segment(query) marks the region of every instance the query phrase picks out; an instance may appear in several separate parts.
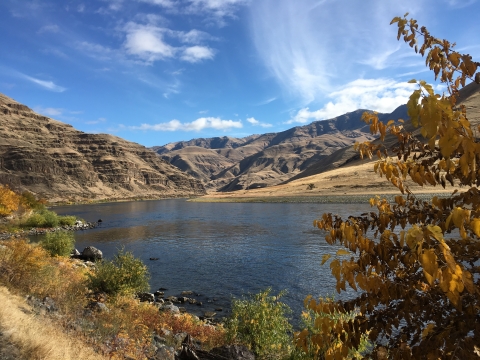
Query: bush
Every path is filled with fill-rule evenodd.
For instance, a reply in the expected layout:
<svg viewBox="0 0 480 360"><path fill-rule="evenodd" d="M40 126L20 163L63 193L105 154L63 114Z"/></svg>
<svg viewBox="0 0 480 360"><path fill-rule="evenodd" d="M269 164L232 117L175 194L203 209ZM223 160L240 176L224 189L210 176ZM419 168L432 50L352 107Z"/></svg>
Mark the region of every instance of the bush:
<svg viewBox="0 0 480 360"><path fill-rule="evenodd" d="M271 287L257 294L251 295L247 298L232 300L232 314L226 323L226 329L227 341L246 345L254 352L258 359L279 359L284 358L289 355L293 344L291 336L292 327L288 320L287 316L291 311L287 305L279 301L280 297L284 295L284 292L280 292L277 296L271 296Z"/></svg>
<svg viewBox="0 0 480 360"><path fill-rule="evenodd" d="M126 295L149 290L149 274L146 265L139 259L134 257L133 253L120 249L111 261L105 259L97 264L97 271L93 274L89 274L88 287L95 291L101 291L113 295Z"/></svg>
<svg viewBox="0 0 480 360"><path fill-rule="evenodd" d="M40 244L43 248L49 252L51 256L69 256L74 248L75 241L73 232L61 231L57 231L55 232L47 233L44 240Z"/></svg>
<svg viewBox="0 0 480 360"><path fill-rule="evenodd" d="M74 216L58 216L60 226L73 226L77 220L78 219Z"/></svg>

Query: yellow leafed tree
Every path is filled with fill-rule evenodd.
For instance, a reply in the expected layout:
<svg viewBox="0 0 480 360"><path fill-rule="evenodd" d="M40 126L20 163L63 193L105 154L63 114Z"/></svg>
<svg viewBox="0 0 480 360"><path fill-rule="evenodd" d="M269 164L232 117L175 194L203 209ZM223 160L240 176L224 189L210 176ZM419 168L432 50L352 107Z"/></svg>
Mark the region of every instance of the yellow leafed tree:
<svg viewBox="0 0 480 360"><path fill-rule="evenodd" d="M418 86L407 103L409 117L412 125L420 129L423 139L413 135L402 121L383 124L374 113L365 113L363 118L370 126L371 131L380 135L381 142L356 144L361 156L379 156L373 170L398 188L400 193L392 202L378 197L369 200L375 211L345 220L331 214L325 214L313 224L326 232L326 241L330 244L340 244L346 249L338 251L330 263L332 273L336 279L338 292L345 291L348 286L361 292L351 300L332 304L308 298L305 303L307 308L319 314L358 312L355 318L332 324L319 320L314 337L306 330L296 334L297 346L305 348L313 343L326 359L341 359L351 349L358 348L362 334L367 333L370 340L375 346L371 355L377 358L406 359L465 359L476 358L480 351L480 193L478 189L480 182L480 128L471 126L465 107L457 104L459 90L471 82L480 83L479 63L472 60L471 56L457 52L449 41L436 38L407 15L392 19L392 24L398 24L398 39L402 38L426 59L426 64L434 73L436 78L447 85L448 94L435 94L432 86L423 81L411 80ZM405 182L408 178L422 186L462 186L462 191L454 191L446 198L435 197L430 201L421 200L412 193ZM398 141L396 148L387 148L382 142L387 135L396 137ZM329 256L324 256L323 262L329 261Z"/></svg>
<svg viewBox="0 0 480 360"><path fill-rule="evenodd" d="M3 217L7 216L19 209L20 201L20 196L13 191L6 185L0 185L0 216Z"/></svg>

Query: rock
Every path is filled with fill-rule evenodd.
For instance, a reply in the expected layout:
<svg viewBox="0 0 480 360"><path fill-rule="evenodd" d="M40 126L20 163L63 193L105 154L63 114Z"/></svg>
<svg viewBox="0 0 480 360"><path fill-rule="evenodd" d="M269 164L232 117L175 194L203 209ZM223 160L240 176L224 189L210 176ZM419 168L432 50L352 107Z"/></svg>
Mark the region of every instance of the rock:
<svg viewBox="0 0 480 360"><path fill-rule="evenodd" d="M173 296L170 296L166 298L166 300L171 302L174 303L178 303L179 301L177 297Z"/></svg>
<svg viewBox="0 0 480 360"><path fill-rule="evenodd" d="M165 338L160 336L157 334L156 333L153 337L154 342L156 343L159 348L160 346L165 344L166 343L166 339Z"/></svg>
<svg viewBox="0 0 480 360"><path fill-rule="evenodd" d="M197 300L193 298L189 298L188 301L190 304L196 304L197 302Z"/></svg>
<svg viewBox="0 0 480 360"><path fill-rule="evenodd" d="M193 291L182 291L181 294L182 296L186 296L194 294L193 293Z"/></svg>
<svg viewBox="0 0 480 360"><path fill-rule="evenodd" d="M186 313L187 312L186 308L182 307L179 307L180 314L181 313Z"/></svg>
<svg viewBox="0 0 480 360"><path fill-rule="evenodd" d="M88 246L82 251L81 255L84 260L89 260L94 261L101 260L103 257L103 252L98 249L92 246Z"/></svg>
<svg viewBox="0 0 480 360"><path fill-rule="evenodd" d="M215 312L209 311L205 311L204 313L204 317L207 319L209 319L213 318L216 314Z"/></svg>
<svg viewBox="0 0 480 360"><path fill-rule="evenodd" d="M91 308L96 311L101 312L108 312L110 311L108 307L103 303L99 302L95 302L91 304Z"/></svg>
<svg viewBox="0 0 480 360"><path fill-rule="evenodd" d="M97 222L98 223L100 223L104 221L102 219L98 219Z"/></svg>
<svg viewBox="0 0 480 360"><path fill-rule="evenodd" d="M137 295L141 302L155 302L155 298L154 294L146 292L142 293L138 293Z"/></svg>
<svg viewBox="0 0 480 360"><path fill-rule="evenodd" d="M162 291L163 292L169 290L167 289L162 287L158 289L158 291Z"/></svg>
<svg viewBox="0 0 480 360"><path fill-rule="evenodd" d="M186 332L182 332L174 335L174 339L176 344L179 346L181 345L188 335Z"/></svg>
<svg viewBox="0 0 480 360"><path fill-rule="evenodd" d="M215 311L220 312L224 310L221 308L215 308Z"/></svg>
<svg viewBox="0 0 480 360"><path fill-rule="evenodd" d="M155 261L160 259L156 257L155 257L150 257L149 260Z"/></svg>
<svg viewBox="0 0 480 360"><path fill-rule="evenodd" d="M188 301L188 298L186 297L179 297L178 300L180 303L184 303Z"/></svg>
<svg viewBox="0 0 480 360"><path fill-rule="evenodd" d="M71 256L72 257L77 258L82 255L81 254L76 248L73 251L72 249Z"/></svg>
<svg viewBox="0 0 480 360"><path fill-rule="evenodd" d="M165 311L169 311L175 314L179 314L180 312L179 308L176 306L170 303L166 304L165 304L159 309Z"/></svg>
<svg viewBox="0 0 480 360"><path fill-rule="evenodd" d="M154 296L157 298L163 297L164 296L164 292L162 291L156 291L155 293L154 291Z"/></svg>
<svg viewBox="0 0 480 360"><path fill-rule="evenodd" d="M160 298L155 298L155 302L156 304L160 304L160 305L165 303L164 299Z"/></svg>
<svg viewBox="0 0 480 360"><path fill-rule="evenodd" d="M172 347L166 346L162 346L157 349L157 350L153 356L154 357L149 358L149 360L175 360L175 349Z"/></svg>
<svg viewBox="0 0 480 360"><path fill-rule="evenodd" d="M252 351L251 351L246 347L242 345L228 345L212 349L209 354L216 356L211 359L239 360L255 360L255 356Z"/></svg>
<svg viewBox="0 0 480 360"><path fill-rule="evenodd" d="M43 300L43 304L49 313L50 312L56 311L58 310L56 306L55 302L52 298L48 297L45 297Z"/></svg>

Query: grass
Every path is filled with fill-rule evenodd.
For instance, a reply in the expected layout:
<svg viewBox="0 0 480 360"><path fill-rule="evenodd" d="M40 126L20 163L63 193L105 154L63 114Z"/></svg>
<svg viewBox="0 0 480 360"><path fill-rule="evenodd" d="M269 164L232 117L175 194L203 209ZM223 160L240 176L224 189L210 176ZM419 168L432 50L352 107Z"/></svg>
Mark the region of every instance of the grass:
<svg viewBox="0 0 480 360"><path fill-rule="evenodd" d="M1 286L0 292L0 330L4 337L4 341L8 343L10 349L9 354L4 351L1 358L6 358L10 355L12 359L27 360L72 360L76 359L93 360L102 360L107 358L96 353L89 347L85 346L84 342L66 334L57 326L44 318L40 318L32 315L32 309L27 305L23 299L10 293L7 288Z"/></svg>

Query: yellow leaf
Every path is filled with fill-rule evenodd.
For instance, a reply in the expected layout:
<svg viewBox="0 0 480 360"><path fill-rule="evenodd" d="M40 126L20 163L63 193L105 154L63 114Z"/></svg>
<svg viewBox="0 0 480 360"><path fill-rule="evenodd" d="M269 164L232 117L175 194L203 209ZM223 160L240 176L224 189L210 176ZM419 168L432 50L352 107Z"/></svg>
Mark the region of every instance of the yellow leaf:
<svg viewBox="0 0 480 360"><path fill-rule="evenodd" d="M428 334L432 332L435 326L433 323L431 323L426 326L426 327L422 332L422 339L426 337L427 335L428 337Z"/></svg>
<svg viewBox="0 0 480 360"><path fill-rule="evenodd" d="M477 237L480 237L480 219L476 218L474 218L470 223L470 227L473 232L474 232Z"/></svg>
<svg viewBox="0 0 480 360"><path fill-rule="evenodd" d="M321 265L324 265L326 261L327 262L331 256L331 254L324 254L322 257Z"/></svg>
<svg viewBox="0 0 480 360"><path fill-rule="evenodd" d="M350 255L350 252L344 249L339 249L336 253L337 256L344 255Z"/></svg>

